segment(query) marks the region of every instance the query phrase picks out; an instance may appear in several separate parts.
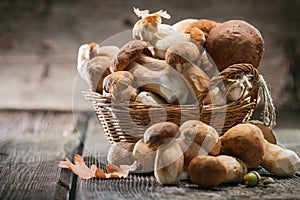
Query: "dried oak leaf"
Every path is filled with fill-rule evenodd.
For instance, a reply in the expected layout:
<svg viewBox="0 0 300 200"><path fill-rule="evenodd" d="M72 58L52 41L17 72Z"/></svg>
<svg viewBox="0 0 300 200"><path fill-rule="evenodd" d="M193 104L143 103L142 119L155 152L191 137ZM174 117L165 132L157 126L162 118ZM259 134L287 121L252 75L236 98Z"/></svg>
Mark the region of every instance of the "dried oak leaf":
<svg viewBox="0 0 300 200"><path fill-rule="evenodd" d="M137 162L135 162L131 165L120 165L120 167L118 167L114 165L107 165L106 168L108 174L104 173L104 171L93 164L90 169L87 165L86 165L83 159L80 155L76 154L74 157L74 165L67 157L65 161L61 161L58 165L59 167L64 168L70 169L73 173L77 175L82 179L101 178L101 179L114 178L127 178L129 174L130 171L132 171L136 170L137 166Z"/></svg>

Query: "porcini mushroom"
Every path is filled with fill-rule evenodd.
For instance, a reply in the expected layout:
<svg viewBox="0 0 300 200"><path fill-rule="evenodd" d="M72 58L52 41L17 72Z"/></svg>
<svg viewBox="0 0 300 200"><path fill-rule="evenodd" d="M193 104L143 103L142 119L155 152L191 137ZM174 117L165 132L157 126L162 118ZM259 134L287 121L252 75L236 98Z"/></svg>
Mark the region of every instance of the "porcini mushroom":
<svg viewBox="0 0 300 200"><path fill-rule="evenodd" d="M286 149L283 148L277 145L273 144L270 143L265 140L265 146L264 151L265 151L263 159L261 166L263 167L272 173L278 176L291 176L295 174L298 170L300 166L300 160L297 154L293 151Z"/></svg>
<svg viewBox="0 0 300 200"><path fill-rule="evenodd" d="M138 8L134 8L135 15L142 18L136 22L132 30L133 38L139 40L143 40L148 42L152 45L153 45L159 40L175 32L175 31L172 27L168 25L162 24L162 18L169 19L172 17L165 11L161 10L157 12L151 14L150 15L149 10L140 10Z"/></svg>
<svg viewBox="0 0 300 200"><path fill-rule="evenodd" d="M212 20L204 19L200 19L196 21L192 23L191 23L186 27L185 32L186 33L190 33L193 28L196 28L200 30L204 33L205 37L207 38L208 35L213 28L220 24L221 23L216 22Z"/></svg>
<svg viewBox="0 0 300 200"><path fill-rule="evenodd" d="M80 46L78 53L77 64L77 69L81 77L87 82L89 86L92 91L96 91L100 93L102 93L102 86L103 80L106 76L110 74L109 68L108 68L112 58L119 50L119 48L114 46L105 46L101 47L96 43L88 43L90 44L85 44Z"/></svg>
<svg viewBox="0 0 300 200"><path fill-rule="evenodd" d="M207 50L220 70L221 71L229 66L233 64L242 63L248 63L252 64L256 69L259 65L264 51L264 42L260 32L253 26L246 22L242 20L229 20L217 26L210 31L207 38L206 45Z"/></svg>
<svg viewBox="0 0 300 200"><path fill-rule="evenodd" d="M231 128L222 135L220 139L222 143L222 149L221 153L223 154L230 155L234 156L240 159L250 168L256 168L262 163L264 154L264 144L265 144L263 135L258 127L254 125L248 123L246 124L239 124Z"/></svg>
<svg viewBox="0 0 300 200"><path fill-rule="evenodd" d="M146 63L142 65L134 62L126 69L134 75L134 81L138 86L143 88L147 91L157 94L167 101L168 103L173 104L188 104L195 101L195 97L191 93L189 88L186 84L184 80L178 72L169 66L164 62L162 67L158 65L153 68L149 67Z"/></svg>
<svg viewBox="0 0 300 200"><path fill-rule="evenodd" d="M132 82L134 78L132 74L130 72L126 71L119 71L111 74L104 78L103 84L103 88L105 92L109 93L112 97L112 100L116 102L133 101L134 101L138 94L138 89L137 89L132 86Z"/></svg>
<svg viewBox="0 0 300 200"><path fill-rule="evenodd" d="M200 53L198 47L194 44L190 42L180 42L176 44L171 46L168 50L166 54L166 62L178 71L188 82L192 88L195 95L198 100L202 94L202 93L209 83L209 78L199 67L192 63L194 61L199 57ZM205 100L206 105L207 104L211 103L211 99L210 98L208 94L208 96Z"/></svg>
<svg viewBox="0 0 300 200"><path fill-rule="evenodd" d="M140 139L135 145L133 151L133 155L136 160L137 160L139 164L142 168L143 172L153 172L154 170L154 166L156 154L156 150L154 149L149 148L147 144L145 143L143 139Z"/></svg>
<svg viewBox="0 0 300 200"><path fill-rule="evenodd" d="M191 160L195 157L199 155L209 155L207 154L217 155L220 153L221 145L221 141L219 140L219 136L215 129L212 127L200 121L196 120L191 120L184 122L180 127L180 133L181 131L180 137L176 139L180 145L182 150L184 153L185 169L188 165Z"/></svg>
<svg viewBox="0 0 300 200"><path fill-rule="evenodd" d="M131 40L122 47L119 52L112 60L110 65L110 69L111 73L118 71L122 71L143 52L144 49L147 48L147 44L145 41L137 40Z"/></svg>
<svg viewBox="0 0 300 200"><path fill-rule="evenodd" d="M230 156L224 155L218 156L197 156L189 163L188 170L188 174L192 182L201 186L216 186L222 183L229 182L242 182L243 178L247 172L247 168L245 164L240 160L236 158Z"/></svg>
<svg viewBox="0 0 300 200"><path fill-rule="evenodd" d="M133 155L133 149L135 144L133 143L123 142L119 142L111 145L107 154L107 160L109 164L113 164L117 166L124 165L131 165L135 160L134 156Z"/></svg>
<svg viewBox="0 0 300 200"><path fill-rule="evenodd" d="M184 165L184 160L183 153L180 146L174 137L179 136L179 128L176 124L169 122L164 122L160 123L157 123L151 126L145 131L144 136L144 141L148 146L148 147L152 149L156 149L156 154L154 168L154 174L157 180L160 184L167 185L171 185L178 184L180 180Z"/></svg>

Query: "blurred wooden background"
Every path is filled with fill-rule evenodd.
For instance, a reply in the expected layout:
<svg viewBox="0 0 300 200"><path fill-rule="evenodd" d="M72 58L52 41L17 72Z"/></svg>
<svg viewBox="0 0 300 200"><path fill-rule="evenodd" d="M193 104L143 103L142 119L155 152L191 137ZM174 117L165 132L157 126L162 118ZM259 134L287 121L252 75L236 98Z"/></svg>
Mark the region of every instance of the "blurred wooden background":
<svg viewBox="0 0 300 200"><path fill-rule="evenodd" d="M229 0L225 1L213 0L189 0L185 1L175 0L170 1L130 0L123 1L119 0L102 1L94 0L85 1L81 0L0 0L0 108L41 109L39 108L70 110L72 106L76 109L90 109L89 104L82 98L81 91L88 87L77 78L76 63L77 51L80 45L93 41L100 42L115 34L131 29L134 22L138 19L133 12L133 7L155 11L162 9L167 10L172 16L171 20L165 20L164 23L172 24L184 18L207 18L221 22L231 19L244 19L259 29L265 40L265 54L259 69L266 78L271 88L273 97L278 109L283 108L299 108L299 91L300 25L300 0L268 0L264 1L254 0Z"/></svg>

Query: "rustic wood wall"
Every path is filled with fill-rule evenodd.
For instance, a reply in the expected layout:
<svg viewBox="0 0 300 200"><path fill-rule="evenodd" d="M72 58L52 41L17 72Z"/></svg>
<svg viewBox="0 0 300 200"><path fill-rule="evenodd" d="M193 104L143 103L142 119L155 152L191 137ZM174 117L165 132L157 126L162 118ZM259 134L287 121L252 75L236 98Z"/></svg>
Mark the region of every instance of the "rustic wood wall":
<svg viewBox="0 0 300 200"><path fill-rule="evenodd" d="M132 11L132 7L136 6L142 9L149 9L153 11L164 9L171 13L172 19L163 22L171 24L184 18L207 18L222 22L231 19L242 19L248 21L260 30L265 40L266 50L260 69L261 73L265 75L271 87L273 96L278 107L282 105L291 105L296 107L297 103L289 91L293 91L291 87L293 83L289 68L298 65L299 61L300 37L300 2L296 0L268 0L264 1L254 0L229 0L225 1L213 0L189 0L185 1L177 0L168 1L142 0L113 0L107 1L91 0L87 1L81 0L66 0L62 1L54 0L0 0L0 7L0 93L1 97L0 108L44 108L67 109L72 108L72 95L78 101L77 106L81 109L89 108L81 97L80 90L87 86L83 83L78 83L76 76L76 56L78 48L81 44L93 41L100 42L113 35L130 29L137 18ZM75 96L73 90L75 86Z"/></svg>

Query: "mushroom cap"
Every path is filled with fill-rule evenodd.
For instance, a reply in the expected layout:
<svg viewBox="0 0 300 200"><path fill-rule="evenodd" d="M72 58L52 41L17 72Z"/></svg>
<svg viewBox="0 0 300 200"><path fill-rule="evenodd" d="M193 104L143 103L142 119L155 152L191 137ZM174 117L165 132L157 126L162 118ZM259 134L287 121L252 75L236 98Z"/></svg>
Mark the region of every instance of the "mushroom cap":
<svg viewBox="0 0 300 200"><path fill-rule="evenodd" d="M119 52L112 60L110 66L110 70L112 73L118 71L122 71L133 61L142 53L145 48L147 48L147 42L140 40L131 40L122 47Z"/></svg>
<svg viewBox="0 0 300 200"><path fill-rule="evenodd" d="M215 27L221 23L216 22L212 20L204 19L200 19L194 22L189 24L185 29L185 33L191 33L191 29L196 28L197 28L203 31L205 36L206 37L207 37L210 31Z"/></svg>
<svg viewBox="0 0 300 200"><path fill-rule="evenodd" d="M201 121L195 120L191 120L184 122L180 127L180 134L181 132L180 138L184 138L183 139L186 143L190 143L194 142L200 146L208 152L209 152L213 149L216 144L221 144L219 143L218 142L218 136L219 138L217 131L212 127L206 124Z"/></svg>
<svg viewBox="0 0 300 200"><path fill-rule="evenodd" d="M111 164L118 165L116 166L123 165L131 165L135 160L135 158L133 156L133 151L135 144L133 143L123 142L113 143L109 150L107 154L107 161Z"/></svg>
<svg viewBox="0 0 300 200"><path fill-rule="evenodd" d="M102 93L102 89L103 83L104 78L110 74L109 68L109 63L111 62L111 58L107 56L96 56L87 62L87 67L86 67L88 79L92 82L90 83L89 83L91 90L95 90L98 92Z"/></svg>
<svg viewBox="0 0 300 200"><path fill-rule="evenodd" d="M147 143L146 145L143 139L140 139L135 145L133 150L133 154L134 158L138 161L144 172L149 172L154 171L154 164L156 155L156 151L148 147Z"/></svg>
<svg viewBox="0 0 300 200"><path fill-rule="evenodd" d="M195 61L200 56L200 52L198 46L195 44L191 42L185 42L179 42L175 44L174 44L167 49L166 56L165 56L167 64L174 66L177 64L190 63Z"/></svg>
<svg viewBox="0 0 300 200"><path fill-rule="evenodd" d="M151 148L156 148L163 144L164 140L165 139L170 138L170 139L175 137L178 136L179 132L179 127L175 124L171 122L160 122L162 123L158 123L154 124L147 129L144 134L144 142Z"/></svg>
<svg viewBox="0 0 300 200"><path fill-rule="evenodd" d="M236 157L242 160L248 166L246 167L254 168L258 167L262 162L264 154L264 145L265 143L263 135L261 131L257 126L247 123L243 124L239 124L231 128L227 131L221 136L222 146L221 154L231 155Z"/></svg>
<svg viewBox="0 0 300 200"><path fill-rule="evenodd" d="M231 20L223 23L217 26L210 31L207 38L206 45L207 50L220 70L221 71L229 66L233 64L242 63L251 63L254 67L258 67L262 58L264 50L264 42L262 37L259 31L255 27L244 21L240 20Z"/></svg>
<svg viewBox="0 0 300 200"><path fill-rule="evenodd" d="M188 173L190 178L192 182L199 185L200 186L216 186L223 182L226 178L227 175L226 170L226 166L225 166L219 161L217 157L211 156L195 156L189 164L188 169Z"/></svg>
<svg viewBox="0 0 300 200"><path fill-rule="evenodd" d="M192 23L198 21L197 19L184 19L182 20L181 20L172 25L172 26L175 30L175 31L179 32L184 33L187 27L188 26Z"/></svg>
<svg viewBox="0 0 300 200"><path fill-rule="evenodd" d="M133 81L134 77L130 72L126 71L119 71L111 74L104 78L103 83L103 89L107 92L111 92L112 87L116 85L114 84L123 84L126 88L126 86L131 85L132 81Z"/></svg>
<svg viewBox="0 0 300 200"><path fill-rule="evenodd" d="M252 120L248 122L255 125L261 130L262 134L263 132L264 139L268 141L268 142L272 144L276 144L277 142L276 136L275 135L272 129L264 124L263 122L256 120Z"/></svg>

